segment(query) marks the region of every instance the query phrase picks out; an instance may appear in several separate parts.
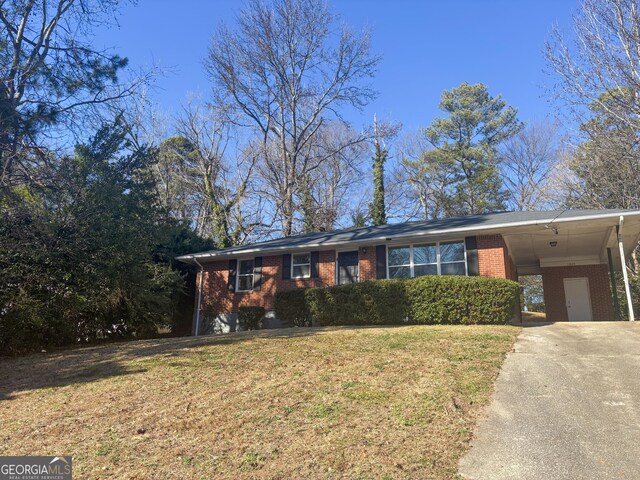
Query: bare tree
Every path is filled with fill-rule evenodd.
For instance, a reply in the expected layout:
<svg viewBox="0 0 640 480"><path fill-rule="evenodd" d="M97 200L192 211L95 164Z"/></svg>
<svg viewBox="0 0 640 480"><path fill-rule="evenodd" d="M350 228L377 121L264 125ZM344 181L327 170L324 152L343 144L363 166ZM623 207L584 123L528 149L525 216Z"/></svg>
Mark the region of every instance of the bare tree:
<svg viewBox="0 0 640 480"><path fill-rule="evenodd" d="M64 124L66 128L86 124L88 114L103 105L132 93L151 78L149 73L127 83L119 83L117 75L127 64L127 59L92 47L88 40L93 29L110 21L117 9L117 0L26 0L22 1L0 0L0 133L0 183L9 184L15 175L21 182L34 182L34 173L29 159L35 157L36 163L47 161L47 154L36 149L42 145L38 139L43 133L58 125ZM83 113L83 122L76 123L76 114Z"/></svg>
<svg viewBox="0 0 640 480"><path fill-rule="evenodd" d="M313 163L316 168L311 169L307 177L301 185L300 208L303 216L302 222L305 231L328 231L340 226L347 226L349 213L364 201L364 186L366 177L363 167L367 146L364 136L341 122L332 122L320 129L314 140L312 150L309 154L314 157Z"/></svg>
<svg viewBox="0 0 640 480"><path fill-rule="evenodd" d="M400 160L393 174L394 180L391 184L392 201L390 205L395 205L396 210L402 212L401 219L413 219L417 218L427 220L452 215L448 205L448 200L454 194L451 190L456 175L450 164L440 161L439 157L433 155L433 148L425 137L423 132L416 132L405 137L399 147ZM394 190L398 193L393 195ZM396 189L392 189L395 184Z"/></svg>
<svg viewBox="0 0 640 480"><path fill-rule="evenodd" d="M585 123L585 115L589 115L588 106L603 109L610 115L636 129L640 128L640 10L637 0L582 0L579 12L574 18L572 42L568 44L559 28L555 29L551 40L546 44L546 54L549 64L560 80L558 89L553 92L573 112L579 123ZM608 93L606 100L601 96ZM629 89L633 94L629 95Z"/></svg>
<svg viewBox="0 0 640 480"><path fill-rule="evenodd" d="M550 180L558 162L559 146L556 127L547 123L536 123L528 125L515 136L505 142L500 149L501 168L503 181L508 193L508 204L514 210L521 211L541 209L553 203L549 192Z"/></svg>
<svg viewBox="0 0 640 480"><path fill-rule="evenodd" d="M566 203L571 206L594 208L624 208L629 209L640 208L640 147L640 137L637 130L629 126L629 122L619 119L624 114L612 115L608 113L609 109L601 108L597 105L592 105L592 118L586 123L582 125L580 130L585 138L566 159L567 165L574 175L571 179L573 183L572 188L567 189Z"/></svg>
<svg viewBox="0 0 640 480"><path fill-rule="evenodd" d="M176 169L181 187L177 190L189 192L190 198L185 200L190 207L193 221L199 233L214 238L220 248L244 243L255 228L261 225L260 212L255 206L249 207L245 204L257 156L250 148L243 149L238 146L230 125L215 108L191 104L184 111L183 116L177 120L177 130L180 136L165 142L167 153L171 155L168 161L169 167Z"/></svg>
<svg viewBox="0 0 640 480"><path fill-rule="evenodd" d="M374 98L375 93L364 81L372 77L379 59L369 53L370 43L368 31L357 36L344 26L336 39L334 35L336 19L325 3L314 0L276 0L268 4L260 0L251 0L238 16L236 30L222 25L213 38L205 61L206 69L215 87L217 104L231 106L240 124L253 127L261 135L265 160L262 171L276 194L274 199L284 236L293 233L297 194L300 189L300 183L318 164L313 156L308 155L318 131L331 119L339 118L339 108L346 106L361 108Z"/></svg>

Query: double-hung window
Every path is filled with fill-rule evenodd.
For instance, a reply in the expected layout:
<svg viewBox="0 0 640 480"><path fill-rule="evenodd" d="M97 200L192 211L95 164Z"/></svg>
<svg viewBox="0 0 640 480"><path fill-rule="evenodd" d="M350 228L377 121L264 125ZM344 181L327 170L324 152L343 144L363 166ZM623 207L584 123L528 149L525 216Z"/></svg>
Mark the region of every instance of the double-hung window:
<svg viewBox="0 0 640 480"><path fill-rule="evenodd" d="M309 278L311 275L311 253L301 253L292 255L291 269L291 278Z"/></svg>
<svg viewBox="0 0 640 480"><path fill-rule="evenodd" d="M440 259L440 275L466 275L465 247L463 242L443 242L439 244L440 251L439 255Z"/></svg>
<svg viewBox="0 0 640 480"><path fill-rule="evenodd" d="M248 259L246 260L240 260L237 278L237 289L236 291L240 292L245 291L249 291L253 290L254 278L254 259Z"/></svg>
<svg viewBox="0 0 640 480"><path fill-rule="evenodd" d="M452 242L439 242L423 244L411 244L406 246L388 247L388 278L408 278L429 275L466 275L466 265L465 248L463 240Z"/></svg>
<svg viewBox="0 0 640 480"><path fill-rule="evenodd" d="M411 262L411 246L389 248L388 253L388 262L389 278L408 278L412 276L411 269L412 269Z"/></svg>

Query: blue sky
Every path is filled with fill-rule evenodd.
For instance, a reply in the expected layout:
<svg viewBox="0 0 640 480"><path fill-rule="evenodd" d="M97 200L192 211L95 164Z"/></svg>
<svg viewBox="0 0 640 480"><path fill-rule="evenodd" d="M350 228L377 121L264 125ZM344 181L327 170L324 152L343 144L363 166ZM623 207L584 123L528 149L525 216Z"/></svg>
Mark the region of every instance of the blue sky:
<svg viewBox="0 0 640 480"><path fill-rule="evenodd" d="M437 115L440 93L465 81L486 83L493 95L501 93L507 102L519 109L521 119L526 121L552 118L554 110L545 98L544 86L553 82L544 72L545 62L542 50L554 22L567 32L577 4L575 0L469 0L458 1L430 0L420 1L334 0L329 4L344 22L357 27L370 26L373 30L373 52L384 56L373 84L381 95L362 112L350 112L347 117L358 127L371 122L373 114L403 123L406 131L426 126ZM117 53L129 57L132 68L144 67L156 63L173 71L159 80L151 96L159 107L170 115L178 113L190 92L207 95L210 87L202 65L212 33L220 21L231 22L242 2L229 0L206 1L202 0L138 0L137 5L126 5L119 20L120 26L98 32L95 43L114 48Z"/></svg>

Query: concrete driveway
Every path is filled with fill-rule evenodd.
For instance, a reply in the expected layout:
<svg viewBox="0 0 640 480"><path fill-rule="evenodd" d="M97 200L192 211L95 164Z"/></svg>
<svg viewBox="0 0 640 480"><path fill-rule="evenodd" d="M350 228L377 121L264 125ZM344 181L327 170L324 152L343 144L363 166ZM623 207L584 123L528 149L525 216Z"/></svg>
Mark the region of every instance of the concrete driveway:
<svg viewBox="0 0 640 480"><path fill-rule="evenodd" d="M485 420L476 430L471 450L460 462L459 471L464 478L481 480L628 479L640 479L640 322L587 322L581 323L559 323L524 327L513 351L507 356L496 385L496 390Z"/></svg>

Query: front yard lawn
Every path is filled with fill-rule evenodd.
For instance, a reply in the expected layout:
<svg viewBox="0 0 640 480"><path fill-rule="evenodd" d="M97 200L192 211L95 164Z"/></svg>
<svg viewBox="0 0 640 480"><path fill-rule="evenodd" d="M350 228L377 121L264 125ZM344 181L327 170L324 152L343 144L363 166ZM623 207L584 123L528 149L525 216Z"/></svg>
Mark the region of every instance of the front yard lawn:
<svg viewBox="0 0 640 480"><path fill-rule="evenodd" d="M0 455L73 455L74 478L367 479L456 478L457 461L467 448L473 427L489 399L497 373L520 328L510 326L411 326L379 328L290 329L209 337L141 341L0 360Z"/></svg>

